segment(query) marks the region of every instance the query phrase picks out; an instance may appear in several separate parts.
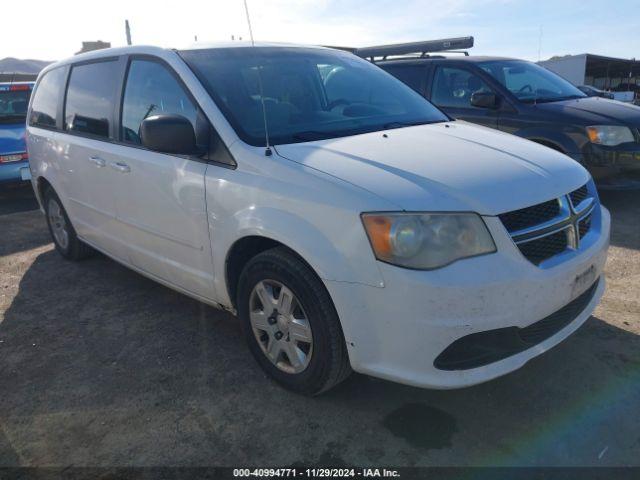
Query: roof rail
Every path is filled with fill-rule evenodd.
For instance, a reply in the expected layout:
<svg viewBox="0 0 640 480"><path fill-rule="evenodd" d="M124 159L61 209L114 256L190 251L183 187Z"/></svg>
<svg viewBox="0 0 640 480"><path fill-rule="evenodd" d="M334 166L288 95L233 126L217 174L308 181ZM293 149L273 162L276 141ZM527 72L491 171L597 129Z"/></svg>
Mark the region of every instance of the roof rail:
<svg viewBox="0 0 640 480"><path fill-rule="evenodd" d="M372 59L376 57L382 57L412 54L419 54L423 56L431 52L439 52L465 49L473 47L474 43L474 39L472 36L464 37L435 40L385 45L366 47L353 49L353 53L360 57Z"/></svg>

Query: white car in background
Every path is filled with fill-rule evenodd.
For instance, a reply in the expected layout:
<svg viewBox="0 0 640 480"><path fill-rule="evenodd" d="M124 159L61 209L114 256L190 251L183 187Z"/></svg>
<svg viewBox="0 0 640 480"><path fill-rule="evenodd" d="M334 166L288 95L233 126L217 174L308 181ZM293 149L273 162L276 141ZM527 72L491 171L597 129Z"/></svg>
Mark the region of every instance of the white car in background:
<svg viewBox="0 0 640 480"><path fill-rule="evenodd" d="M326 391L354 371L421 387L454 388L482 382L512 371L569 336L589 317L604 291L603 269L608 247L610 219L585 168L562 154L517 137L452 120L404 84L373 65L346 52L322 48L275 45L244 46L236 43L179 50L142 47L110 49L79 55L49 66L40 74L29 109L27 139L33 185L47 219L56 248L65 258L80 259L94 248L138 272L201 301L238 314L251 351L263 369L283 386L308 395Z"/></svg>

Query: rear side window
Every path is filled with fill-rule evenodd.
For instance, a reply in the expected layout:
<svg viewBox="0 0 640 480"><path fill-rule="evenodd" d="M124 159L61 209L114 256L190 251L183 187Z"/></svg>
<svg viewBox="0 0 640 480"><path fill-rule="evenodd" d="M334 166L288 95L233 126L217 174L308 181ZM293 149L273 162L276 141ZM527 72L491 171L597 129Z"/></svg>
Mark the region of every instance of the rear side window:
<svg viewBox="0 0 640 480"><path fill-rule="evenodd" d="M398 65L383 65L382 68L389 73L410 87L418 93L422 94L422 87L425 70L424 66L416 65L406 65L402 66Z"/></svg>
<svg viewBox="0 0 640 480"><path fill-rule="evenodd" d="M56 120L59 97L62 90L62 86L65 76L65 68L56 68L46 73L40 81L35 91L29 120L29 124L33 126L52 127L56 127Z"/></svg>
<svg viewBox="0 0 640 480"><path fill-rule="evenodd" d="M451 67L438 67L434 78L431 101L438 106L442 107L463 108L477 108L471 105L471 97L474 93L481 92L492 92L489 86L477 75L466 69Z"/></svg>
<svg viewBox="0 0 640 480"><path fill-rule="evenodd" d="M65 129L69 131L101 137L109 138L109 133L118 82L119 65L116 60L106 61L74 66L71 71L66 98L65 111Z"/></svg>
<svg viewBox="0 0 640 480"><path fill-rule="evenodd" d="M150 116L160 114L178 114L188 119L194 127L194 131L198 131L196 127L198 115L198 110L177 80L163 65L155 61L143 60L133 60L130 66L125 91L122 109L122 137L124 141L141 145L140 132L140 126L143 120Z"/></svg>

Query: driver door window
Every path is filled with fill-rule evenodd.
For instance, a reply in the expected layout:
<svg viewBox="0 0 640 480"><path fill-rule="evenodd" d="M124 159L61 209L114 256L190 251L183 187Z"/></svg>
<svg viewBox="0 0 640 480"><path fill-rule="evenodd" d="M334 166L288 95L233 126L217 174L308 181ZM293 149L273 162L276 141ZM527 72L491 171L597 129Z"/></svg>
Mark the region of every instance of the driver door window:
<svg viewBox="0 0 640 480"><path fill-rule="evenodd" d="M471 96L477 92L492 92L491 88L477 75L472 72L465 69L448 67L438 67L435 73L433 84L431 100L436 106L447 108L465 108L473 109L478 108L471 105Z"/></svg>
<svg viewBox="0 0 640 480"><path fill-rule="evenodd" d="M434 76L431 99L432 103L441 108L453 118L475 123L492 128L498 128L498 112L494 109L476 107L471 104L471 99L474 93L493 92L492 88L487 85L484 80L470 69L455 67L437 66Z"/></svg>
<svg viewBox="0 0 640 480"><path fill-rule="evenodd" d="M140 132L141 121L150 116L160 114L176 114L181 115L190 121L197 133L196 125L198 116L198 110L176 79L164 66L157 62L148 60L133 60L130 65L124 97L122 111L122 139L126 142L141 145Z"/></svg>

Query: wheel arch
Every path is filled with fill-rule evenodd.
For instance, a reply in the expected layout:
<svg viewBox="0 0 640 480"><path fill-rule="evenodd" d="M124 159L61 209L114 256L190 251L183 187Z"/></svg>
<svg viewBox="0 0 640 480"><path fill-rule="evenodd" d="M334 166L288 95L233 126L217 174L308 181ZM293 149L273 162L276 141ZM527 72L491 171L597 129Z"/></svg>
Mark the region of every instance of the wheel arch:
<svg viewBox="0 0 640 480"><path fill-rule="evenodd" d="M36 195L42 209L44 209L44 195L46 188L51 187L55 192L55 189L49 180L48 180L43 176L39 176L36 180Z"/></svg>
<svg viewBox="0 0 640 480"><path fill-rule="evenodd" d="M539 144L546 146L560 152L568 155L580 152L580 146L574 137L576 132L573 128L554 128L541 126L539 127L532 127L513 132L516 135Z"/></svg>
<svg viewBox="0 0 640 480"><path fill-rule="evenodd" d="M344 228L338 229L333 225L323 224L325 228L315 224L310 219L293 212L271 207L254 207L241 210L229 217L219 219L210 225L213 262L215 277L215 287L220 304L235 307L235 287L239 273L248 259L266 249L282 245L307 264L316 275L326 284L327 280L357 283L378 287L382 286L383 280L360 222L355 222L348 218L341 219Z"/></svg>
<svg viewBox="0 0 640 480"><path fill-rule="evenodd" d="M269 237L258 235L248 235L236 240L228 251L225 262L225 281L228 294L234 308L237 308L236 301L238 286L238 282L242 271L249 261L257 255L267 250L278 247L282 247L301 261L322 281L319 274L307 260L295 250L282 242Z"/></svg>
<svg viewBox="0 0 640 480"><path fill-rule="evenodd" d="M551 140L544 138L537 138L533 137L535 138L527 138L530 140L534 142L552 149L564 154L568 153L567 152L565 148L559 144Z"/></svg>

